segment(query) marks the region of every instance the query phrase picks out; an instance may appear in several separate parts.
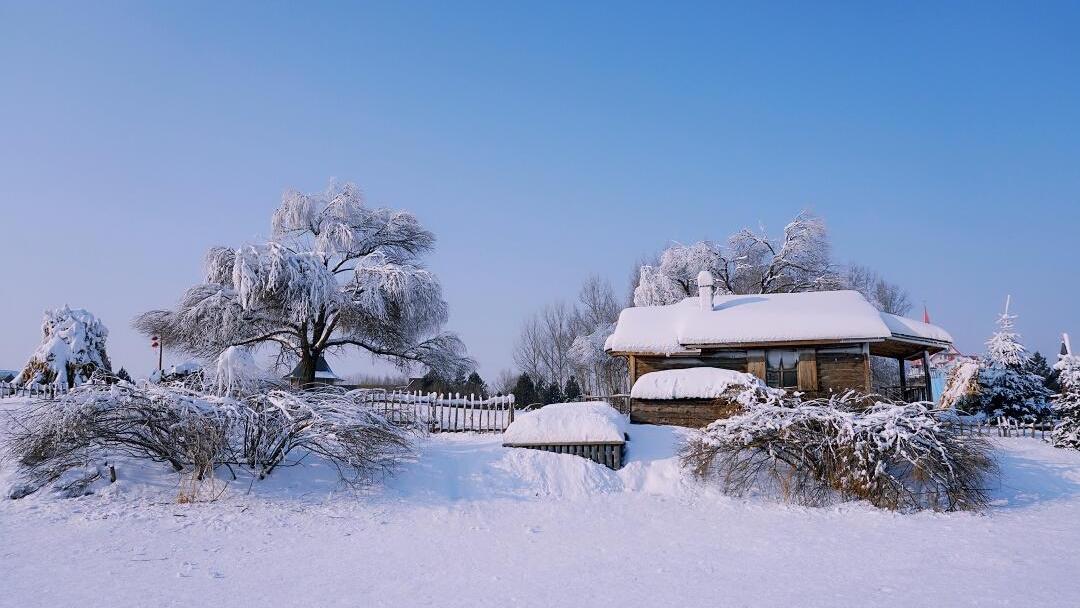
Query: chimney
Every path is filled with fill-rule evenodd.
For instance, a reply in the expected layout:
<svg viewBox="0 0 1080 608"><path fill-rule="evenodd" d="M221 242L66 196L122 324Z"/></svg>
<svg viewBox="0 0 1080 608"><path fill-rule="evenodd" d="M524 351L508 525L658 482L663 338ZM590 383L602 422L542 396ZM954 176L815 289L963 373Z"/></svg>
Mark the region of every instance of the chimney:
<svg viewBox="0 0 1080 608"><path fill-rule="evenodd" d="M699 306L702 311L711 311L713 307L714 281L713 277L709 271L703 270L697 276L697 281L699 293Z"/></svg>

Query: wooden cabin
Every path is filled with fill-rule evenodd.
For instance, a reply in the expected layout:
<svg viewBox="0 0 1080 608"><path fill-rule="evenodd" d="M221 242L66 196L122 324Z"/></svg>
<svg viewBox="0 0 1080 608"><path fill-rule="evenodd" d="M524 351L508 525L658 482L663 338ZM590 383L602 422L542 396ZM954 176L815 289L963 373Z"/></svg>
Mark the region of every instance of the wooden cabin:
<svg viewBox="0 0 1080 608"><path fill-rule="evenodd" d="M907 381L906 362L918 360L929 369L928 356L951 347L952 337L938 326L878 311L857 291L835 291L749 295L714 295L712 277L706 272L698 276L700 294L672 305L625 308L604 348L613 356L627 356L631 387L645 374L655 371L701 367L720 368L753 374L772 387L801 391L811 398L849 390L889 393L890 397L911 401L934 400L928 381L913 386ZM711 422L725 412L702 409L707 403L631 400L632 421L697 426ZM900 387L873 387L869 357L885 357L897 361Z"/></svg>

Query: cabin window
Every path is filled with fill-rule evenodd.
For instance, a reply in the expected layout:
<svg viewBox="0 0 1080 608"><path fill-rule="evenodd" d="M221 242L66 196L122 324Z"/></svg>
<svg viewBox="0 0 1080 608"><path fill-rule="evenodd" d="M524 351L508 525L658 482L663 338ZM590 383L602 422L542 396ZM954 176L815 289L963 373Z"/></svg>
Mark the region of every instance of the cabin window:
<svg viewBox="0 0 1080 608"><path fill-rule="evenodd" d="M798 354L796 350L788 350L772 349L766 351L766 374L765 381L768 386L776 388L798 388Z"/></svg>

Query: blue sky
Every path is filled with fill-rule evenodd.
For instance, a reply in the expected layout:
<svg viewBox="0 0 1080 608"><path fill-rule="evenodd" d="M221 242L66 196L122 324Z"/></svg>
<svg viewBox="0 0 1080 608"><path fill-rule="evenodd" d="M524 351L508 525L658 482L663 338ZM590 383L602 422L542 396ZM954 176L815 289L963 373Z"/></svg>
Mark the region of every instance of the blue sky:
<svg viewBox="0 0 1080 608"><path fill-rule="evenodd" d="M115 363L144 374L154 363L147 341L128 327L137 312L169 305L200 276L205 249L264 236L283 189L321 190L331 178L358 182L372 203L411 209L439 236L430 264L442 277L453 320L487 376L508 365L520 320L547 301L570 297L591 272L610 277L622 293L634 260L671 242L720 237L758 221L777 230L804 206L826 217L839 261L865 263L906 288L969 351L980 350L1007 293L1013 294L1019 329L1031 349L1055 350L1059 331L1080 332L1077 239L1080 217L1080 5L1048 3L757 3L749 4L519 3L142 3L0 4L0 226L0 256L7 271L0 285L0 367L19 367L38 342L40 311L66 303L91 309L111 327L110 350ZM334 364L342 371L362 371L370 362L359 356Z"/></svg>

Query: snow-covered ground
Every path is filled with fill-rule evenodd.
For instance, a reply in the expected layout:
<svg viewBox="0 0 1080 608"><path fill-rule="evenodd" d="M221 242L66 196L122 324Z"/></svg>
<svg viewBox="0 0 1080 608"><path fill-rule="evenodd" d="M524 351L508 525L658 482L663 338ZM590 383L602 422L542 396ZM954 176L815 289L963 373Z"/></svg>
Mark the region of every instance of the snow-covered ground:
<svg viewBox="0 0 1080 608"><path fill-rule="evenodd" d="M631 426L627 466L617 473L574 456L502 448L500 436L446 434L423 439L419 456L378 488L361 494L338 489L332 473L316 464L280 470L264 483L233 483L216 503L176 504L176 477L121 462L118 482L91 496L64 500L45 495L16 500L0 499L0 606L449 606L617 605L622 606L1074 606L1080 592L1080 452L1057 450L1031 438L995 439L1004 475L991 513L899 515L856 504L820 509L798 508L761 500L727 498L682 477L673 454L681 429ZM8 487L12 470L8 464L0 472L0 486Z"/></svg>

